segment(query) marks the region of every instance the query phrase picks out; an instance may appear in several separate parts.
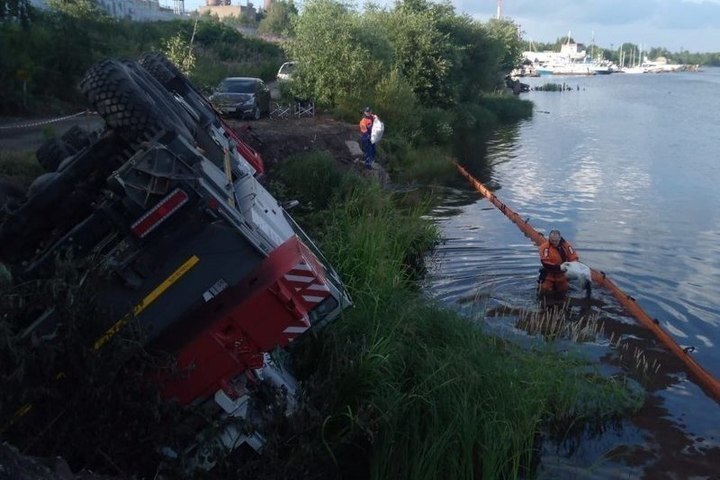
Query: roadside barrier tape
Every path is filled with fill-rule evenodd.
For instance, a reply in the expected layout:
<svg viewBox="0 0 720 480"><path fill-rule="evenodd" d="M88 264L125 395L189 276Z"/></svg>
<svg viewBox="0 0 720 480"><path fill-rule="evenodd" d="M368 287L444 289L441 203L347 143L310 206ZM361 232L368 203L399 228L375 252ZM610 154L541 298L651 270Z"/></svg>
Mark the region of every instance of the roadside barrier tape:
<svg viewBox="0 0 720 480"><path fill-rule="evenodd" d="M78 113L66 116L49 119L41 121L23 124L0 126L0 130L20 129L36 127L37 126L45 125L88 114L95 113L88 110L83 111Z"/></svg>
<svg viewBox="0 0 720 480"><path fill-rule="evenodd" d="M718 402L720 402L720 382L715 378L690 356L690 352L695 349L687 348L683 349L671 336L661 328L658 321L650 317L642 308L633 297L626 294L602 272L591 268L592 280L608 289L620 304L634 317L654 334L658 340L686 365L690 373L707 393ZM456 163L457 169L475 188L479 192L514 223L518 226L521 231L539 246L545 241L545 237L531 226L527 220L523 220L521 216L506 205L492 192L460 165Z"/></svg>

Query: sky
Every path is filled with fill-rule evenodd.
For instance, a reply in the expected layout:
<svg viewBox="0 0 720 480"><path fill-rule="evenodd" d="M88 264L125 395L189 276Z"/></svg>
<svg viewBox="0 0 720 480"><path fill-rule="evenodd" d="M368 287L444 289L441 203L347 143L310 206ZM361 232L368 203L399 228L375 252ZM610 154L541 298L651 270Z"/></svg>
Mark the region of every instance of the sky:
<svg viewBox="0 0 720 480"><path fill-rule="evenodd" d="M720 52L720 0L503 0L503 15L520 25L524 39L539 42L553 42L558 38L567 36L569 31L575 41L590 45L594 37L596 45L606 48L616 48L627 41L646 48L663 47L673 52L684 50L692 52ZM457 12L467 14L480 21L486 21L495 16L497 5L496 0L451 0ZM185 0L185 10L194 10L199 6L206 4L205 0ZM394 0L375 0L379 5L392 5ZM248 0L233 0L233 4L245 5ZM254 0L253 5L262 6L263 0ZM302 5L302 0L295 0L295 4ZM363 0L356 2L362 4Z"/></svg>

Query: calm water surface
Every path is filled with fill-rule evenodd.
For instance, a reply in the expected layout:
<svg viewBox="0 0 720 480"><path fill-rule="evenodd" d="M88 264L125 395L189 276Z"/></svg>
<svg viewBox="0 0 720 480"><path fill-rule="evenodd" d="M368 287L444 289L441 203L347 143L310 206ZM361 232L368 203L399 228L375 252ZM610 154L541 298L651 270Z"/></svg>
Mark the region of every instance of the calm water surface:
<svg viewBox="0 0 720 480"><path fill-rule="evenodd" d="M720 379L720 127L720 68L694 73L623 75L585 77L547 77L524 80L532 85L568 82L573 92L531 92L523 96L535 103L534 118L494 133L486 149L468 144L462 161L504 201L544 234L556 227L576 246L584 263L604 272L630 295L684 347L694 347L693 357L707 370ZM634 418L599 435L589 435L578 445L545 445L541 478L720 478L720 405L705 395L647 334L634 328L635 321L626 315L608 292L595 289L592 309L621 326L617 334L640 341L646 354L667 365L667 372L653 383L646 407ZM539 262L536 249L522 233L488 202L459 182L433 214L446 239L433 258L427 288L434 296L469 315L499 307L538 308L534 292ZM618 355L606 338L580 348L612 368ZM518 336L511 318L499 316L487 319L492 328Z"/></svg>

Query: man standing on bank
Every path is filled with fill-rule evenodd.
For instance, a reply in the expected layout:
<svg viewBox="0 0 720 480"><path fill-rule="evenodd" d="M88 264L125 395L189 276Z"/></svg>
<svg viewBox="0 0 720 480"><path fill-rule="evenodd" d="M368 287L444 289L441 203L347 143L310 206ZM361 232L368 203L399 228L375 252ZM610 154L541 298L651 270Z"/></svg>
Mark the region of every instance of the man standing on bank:
<svg viewBox="0 0 720 480"><path fill-rule="evenodd" d="M360 133L361 134L360 139L361 148L364 154L364 161L365 169L372 169L372 165L375 159L376 149L376 145L371 142L371 133L373 124L374 116L370 107L368 105L363 111L363 117L359 123Z"/></svg>
<svg viewBox="0 0 720 480"><path fill-rule="evenodd" d="M548 238L539 248L540 259L542 264L538 281L540 285L540 293L564 293L568 291L569 285L565 274L560 267L563 262L579 261L579 257L572 245L563 238L559 231L554 229L550 231Z"/></svg>

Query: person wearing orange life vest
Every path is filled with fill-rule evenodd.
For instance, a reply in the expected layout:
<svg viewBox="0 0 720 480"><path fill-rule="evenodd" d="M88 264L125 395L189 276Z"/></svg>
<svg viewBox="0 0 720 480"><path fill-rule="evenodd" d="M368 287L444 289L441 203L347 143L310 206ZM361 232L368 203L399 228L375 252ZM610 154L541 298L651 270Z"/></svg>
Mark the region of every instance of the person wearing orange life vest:
<svg viewBox="0 0 720 480"><path fill-rule="evenodd" d="M371 133L373 124L374 116L371 108L368 105L363 111L363 117L359 123L360 133L360 143L364 156L364 161L365 169L372 169L372 165L375 159L376 147L371 141Z"/></svg>
<svg viewBox="0 0 720 480"><path fill-rule="evenodd" d="M558 230L551 230L547 239L539 248L540 259L542 264L538 281L541 294L554 292L563 293L568 291L569 285L566 277L560 267L563 262L579 261L579 257L571 244L563 238Z"/></svg>

